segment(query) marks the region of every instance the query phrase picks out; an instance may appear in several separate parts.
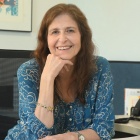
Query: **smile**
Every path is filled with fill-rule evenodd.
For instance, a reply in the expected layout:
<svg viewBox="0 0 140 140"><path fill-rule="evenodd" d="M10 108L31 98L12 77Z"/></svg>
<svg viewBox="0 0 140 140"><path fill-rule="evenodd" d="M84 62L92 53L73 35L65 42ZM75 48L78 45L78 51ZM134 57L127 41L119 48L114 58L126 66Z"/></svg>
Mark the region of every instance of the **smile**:
<svg viewBox="0 0 140 140"><path fill-rule="evenodd" d="M69 46L65 47L57 47L58 50L67 50L71 48L73 46Z"/></svg>

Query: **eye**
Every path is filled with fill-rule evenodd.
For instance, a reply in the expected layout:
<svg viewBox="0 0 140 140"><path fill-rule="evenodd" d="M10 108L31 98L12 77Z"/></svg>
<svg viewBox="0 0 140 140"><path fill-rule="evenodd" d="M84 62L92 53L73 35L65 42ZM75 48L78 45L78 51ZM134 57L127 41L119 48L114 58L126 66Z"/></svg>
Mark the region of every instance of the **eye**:
<svg viewBox="0 0 140 140"><path fill-rule="evenodd" d="M53 34L54 34L54 35L59 33L59 31L58 30L54 30L50 33Z"/></svg>
<svg viewBox="0 0 140 140"><path fill-rule="evenodd" d="M74 29L67 29L66 32L69 33L74 33L75 32Z"/></svg>

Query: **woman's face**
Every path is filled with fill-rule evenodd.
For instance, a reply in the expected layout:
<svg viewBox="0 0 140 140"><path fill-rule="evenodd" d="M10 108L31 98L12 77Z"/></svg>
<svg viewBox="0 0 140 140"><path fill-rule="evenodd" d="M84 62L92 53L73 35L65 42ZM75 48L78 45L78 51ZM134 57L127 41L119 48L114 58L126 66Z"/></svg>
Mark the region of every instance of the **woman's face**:
<svg viewBox="0 0 140 140"><path fill-rule="evenodd" d="M63 14L56 17L49 26L48 29L48 36L47 36L49 51L50 49L51 54L58 56L63 59L74 61L75 57L78 53L81 47L81 35L79 30L78 27L77 23L68 15L67 14Z"/></svg>

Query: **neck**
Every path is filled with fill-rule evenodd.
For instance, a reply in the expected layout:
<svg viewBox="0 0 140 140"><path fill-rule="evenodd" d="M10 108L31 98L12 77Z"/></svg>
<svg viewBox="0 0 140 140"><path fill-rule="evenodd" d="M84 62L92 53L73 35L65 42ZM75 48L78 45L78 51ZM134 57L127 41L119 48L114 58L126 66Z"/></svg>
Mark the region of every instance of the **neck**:
<svg viewBox="0 0 140 140"><path fill-rule="evenodd" d="M62 69L59 75L59 79L57 83L59 89L61 93L59 96L65 101L67 102L71 102L74 101L76 95L75 94L76 89L75 88L74 84L72 83L74 78L74 75L72 75L73 71L73 66L71 69L71 66L68 70L68 71L64 68Z"/></svg>
<svg viewBox="0 0 140 140"><path fill-rule="evenodd" d="M60 71L59 75L61 80L67 81L66 80L68 81L72 79L73 67L68 65L66 65L66 67L65 65L61 71Z"/></svg>

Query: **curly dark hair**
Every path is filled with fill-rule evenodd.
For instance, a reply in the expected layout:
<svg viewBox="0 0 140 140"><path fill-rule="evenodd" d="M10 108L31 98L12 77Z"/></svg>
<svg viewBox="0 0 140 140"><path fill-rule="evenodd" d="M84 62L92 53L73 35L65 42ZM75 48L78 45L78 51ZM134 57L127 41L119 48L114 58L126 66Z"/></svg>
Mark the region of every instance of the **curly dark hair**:
<svg viewBox="0 0 140 140"><path fill-rule="evenodd" d="M83 104L85 103L84 92L85 88L87 85L90 77L95 71L96 70L95 57L94 52L95 54L95 46L92 40L92 34L91 30L89 26L86 18L82 11L75 5L71 4L58 4L49 9L44 16L44 17L41 23L40 29L38 35L38 44L36 49L33 54L37 61L38 61L40 68L40 73L42 73L46 60L47 57L50 52L48 46L47 38L48 32L48 28L49 26L56 17L62 14L66 14L70 16L77 24L81 35L81 48L79 52L76 57L76 62L75 60L73 75L74 73L74 80L72 83L76 84L77 89L76 92L77 96ZM56 93L55 95L55 99L54 103L59 97L59 89L57 89L57 77L55 80L55 85L54 89Z"/></svg>

